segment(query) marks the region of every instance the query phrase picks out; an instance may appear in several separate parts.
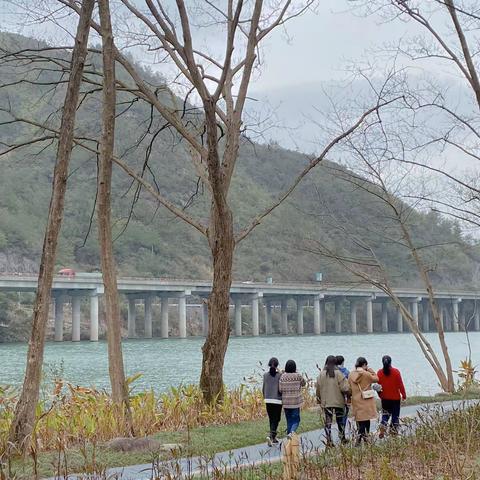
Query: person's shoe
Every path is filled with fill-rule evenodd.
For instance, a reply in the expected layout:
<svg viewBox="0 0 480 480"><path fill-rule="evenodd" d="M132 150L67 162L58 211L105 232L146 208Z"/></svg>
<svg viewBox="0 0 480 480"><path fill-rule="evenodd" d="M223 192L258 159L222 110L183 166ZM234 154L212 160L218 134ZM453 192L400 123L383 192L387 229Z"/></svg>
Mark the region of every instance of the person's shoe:
<svg viewBox="0 0 480 480"><path fill-rule="evenodd" d="M278 445L279 443L279 441L276 437L272 439L272 443L275 445Z"/></svg>
<svg viewBox="0 0 480 480"><path fill-rule="evenodd" d="M266 437L267 445L270 447L272 447L273 443L271 437L269 436Z"/></svg>
<svg viewBox="0 0 480 480"><path fill-rule="evenodd" d="M286 438L288 439L286 440L291 440L293 435L292 431L291 433L287 434Z"/></svg>

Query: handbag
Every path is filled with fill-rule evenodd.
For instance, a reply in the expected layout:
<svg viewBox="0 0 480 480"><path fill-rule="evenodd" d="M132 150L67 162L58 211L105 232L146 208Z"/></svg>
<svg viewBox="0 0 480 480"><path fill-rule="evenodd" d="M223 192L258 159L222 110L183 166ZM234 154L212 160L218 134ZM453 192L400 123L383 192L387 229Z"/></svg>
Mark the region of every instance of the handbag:
<svg viewBox="0 0 480 480"><path fill-rule="evenodd" d="M372 398L374 398L375 394L374 390L370 388L371 389L362 390L359 383L357 383L357 385L361 393L362 398L366 400Z"/></svg>

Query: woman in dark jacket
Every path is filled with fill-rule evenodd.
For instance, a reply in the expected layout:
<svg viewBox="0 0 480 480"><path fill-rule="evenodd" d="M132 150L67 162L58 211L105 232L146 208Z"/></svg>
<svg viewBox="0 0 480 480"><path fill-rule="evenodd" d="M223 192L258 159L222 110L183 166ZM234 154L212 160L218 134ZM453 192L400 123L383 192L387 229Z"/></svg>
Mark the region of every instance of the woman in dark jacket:
<svg viewBox="0 0 480 480"><path fill-rule="evenodd" d="M277 358L273 357L268 361L269 371L264 374L263 381L263 386L262 390L270 425L270 433L267 437L267 442L270 447L273 444L278 444L277 435L277 429L281 418L282 406L282 397L279 388L279 382L281 374L278 370L279 362Z"/></svg>

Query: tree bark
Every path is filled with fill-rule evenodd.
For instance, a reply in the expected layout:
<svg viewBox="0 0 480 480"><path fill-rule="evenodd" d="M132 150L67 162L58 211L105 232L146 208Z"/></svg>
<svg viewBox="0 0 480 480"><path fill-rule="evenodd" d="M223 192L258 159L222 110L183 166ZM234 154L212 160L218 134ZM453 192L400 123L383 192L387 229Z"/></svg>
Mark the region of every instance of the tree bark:
<svg viewBox="0 0 480 480"><path fill-rule="evenodd" d="M107 334L109 371L112 393L112 398L114 402L125 407L128 431L133 434L133 428L130 410L128 390L125 375L122 350L119 299L117 284L117 273L113 249L111 215L111 188L115 135L116 89L115 91L115 64L114 45L109 4L109 0L98 0L102 40L103 74L102 135L100 143L100 161L98 177L98 192L97 213L99 229L100 254L104 288L105 315L107 326Z"/></svg>
<svg viewBox="0 0 480 480"><path fill-rule="evenodd" d="M233 227L233 215L225 200L220 209L212 201L211 218L212 231L208 234L213 260L213 274L212 291L208 300L208 317L209 325L207 337L202 350L203 354L200 386L206 402L210 403L221 400L223 396L223 368L230 332L229 310L230 300L230 290L232 279L233 256L235 247Z"/></svg>
<svg viewBox="0 0 480 480"><path fill-rule="evenodd" d="M208 151L207 164L212 195L210 226L208 230L208 238L213 260L213 272L212 291L208 300L209 328L206 340L202 350L203 354L200 381L200 386L206 402L210 403L221 400L223 396L223 374L224 360L230 333L229 310L232 277L233 257L235 246L233 226L233 215L228 203L228 193L229 177L220 161L218 146L218 133L214 102L212 98L204 99L205 121ZM236 161L237 149L233 148L227 148L224 154L224 165ZM239 131L232 125L227 125L227 140L239 135Z"/></svg>
<svg viewBox="0 0 480 480"><path fill-rule="evenodd" d="M95 0L83 0L77 29L71 63L71 72L65 97L58 143L51 197L39 271L38 286L34 305L32 327L29 343L26 370L21 394L15 409L14 417L9 434L9 440L19 453L26 452L35 422L35 416L39 393L41 378L46 328L56 257L58 239L63 218L65 193L67 186L68 170L73 144L74 128L80 88L85 61L87 54L87 45L91 19Z"/></svg>

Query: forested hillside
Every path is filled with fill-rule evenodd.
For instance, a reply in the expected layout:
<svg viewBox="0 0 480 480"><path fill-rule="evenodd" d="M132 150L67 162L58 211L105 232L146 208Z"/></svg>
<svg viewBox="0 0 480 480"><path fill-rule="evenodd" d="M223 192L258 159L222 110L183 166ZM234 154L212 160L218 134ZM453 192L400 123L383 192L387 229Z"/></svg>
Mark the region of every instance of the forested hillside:
<svg viewBox="0 0 480 480"><path fill-rule="evenodd" d="M325 162L303 183L291 198L260 225L238 248L235 261L235 278L257 280L270 276L279 281L303 281L312 279L315 272L323 272L326 281L346 280L349 276L334 263L303 250L303 243L312 237L333 246L341 240L342 230L335 227L334 218L377 248L397 284L411 285L419 281L407 250L399 243L388 240L381 233L392 226L392 220L378 199L339 178L329 162ZM120 274L162 277L209 278L211 265L206 240L196 231L160 207L148 193L142 191L138 197L136 186L126 174L117 169L114 182L115 247ZM27 148L15 149L1 157L0 194L0 272L34 272L38 266L50 193L55 151L51 138ZM132 101L125 91L120 96L116 151L119 155L140 173L144 162L146 148L151 145L151 153L145 175L171 201L184 206L196 217L206 216L208 195L196 178L185 147L168 127L162 129L163 119L150 115L149 107ZM57 110L64 95L64 83L54 88L55 81L66 79L60 69L68 57L65 52L52 50L42 53L57 59L53 66L44 59L5 61L0 65L0 85L10 84L0 90L2 149L43 133L39 128L11 123L12 114L58 127L59 116ZM270 204L285 188L308 160L306 156L274 146L254 144L245 136L233 183L231 198L241 228L261 209ZM67 266L82 270L99 269L96 226L92 214L95 203L96 181L96 157L77 146L72 162L58 266ZM437 284L467 286L475 284L480 251L476 242L463 238L458 226L434 213L416 213L410 216L409 222L418 245L422 246L431 259L432 277ZM98 104L98 61L92 56L88 70L90 82L84 85L85 96L79 111L78 137L97 139L100 133L100 118ZM39 46L35 40L3 34L0 38L1 49L11 50ZM158 95L170 96L160 77L145 71L145 79L159 86ZM128 77L121 70L118 77L128 86Z"/></svg>

